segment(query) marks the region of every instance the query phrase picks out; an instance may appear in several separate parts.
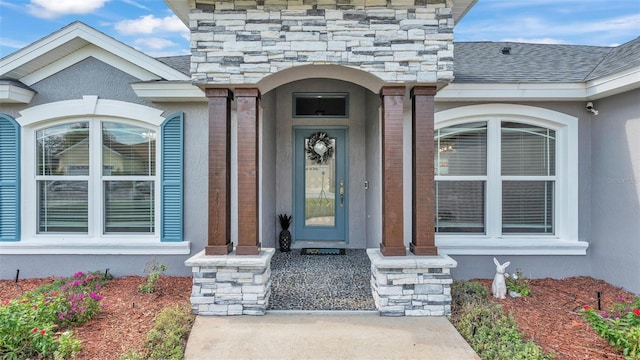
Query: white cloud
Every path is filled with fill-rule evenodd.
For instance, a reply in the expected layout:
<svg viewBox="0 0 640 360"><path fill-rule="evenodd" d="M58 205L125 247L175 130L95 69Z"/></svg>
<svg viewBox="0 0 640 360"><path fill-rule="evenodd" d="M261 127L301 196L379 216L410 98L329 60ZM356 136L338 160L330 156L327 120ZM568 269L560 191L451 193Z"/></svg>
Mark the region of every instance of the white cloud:
<svg viewBox="0 0 640 360"><path fill-rule="evenodd" d="M141 38L134 41L135 45L145 48L156 50L160 50L164 49L168 47L172 47L177 44L173 42L163 38L153 37L151 38Z"/></svg>
<svg viewBox="0 0 640 360"><path fill-rule="evenodd" d="M147 11L151 11L148 7L134 0L120 0L125 3L133 6Z"/></svg>
<svg viewBox="0 0 640 360"><path fill-rule="evenodd" d="M150 34L160 32L166 32L189 33L188 29L177 16L174 15L161 18L156 17L153 15L146 15L133 20L124 20L119 22L115 25L115 29L120 33L124 35L143 34Z"/></svg>
<svg viewBox="0 0 640 360"><path fill-rule="evenodd" d="M0 7L6 7L15 10L20 10L22 7L19 5L11 3L7 1L0 0Z"/></svg>
<svg viewBox="0 0 640 360"><path fill-rule="evenodd" d="M499 40L502 42L507 42L526 43L549 44L566 44L567 42L563 40L559 39L551 38L548 37L544 38L529 38L519 37L517 38L506 38Z"/></svg>
<svg viewBox="0 0 640 360"><path fill-rule="evenodd" d="M567 20L526 15L522 16L513 16L505 21L497 22L492 19L464 23L459 25L455 30L457 36L467 41L491 40L496 41L516 41L521 42L557 44L561 43L609 46L614 38L629 38L629 40L638 36L638 23L640 23L640 13L631 15L595 20L591 19L566 21Z"/></svg>
<svg viewBox="0 0 640 360"><path fill-rule="evenodd" d="M5 47L17 49L20 49L28 45L28 43L21 41L10 39L3 36L0 36L0 47Z"/></svg>
<svg viewBox="0 0 640 360"><path fill-rule="evenodd" d="M39 0L32 0L27 6L31 15L41 18L50 19L71 14L86 14L91 13L103 7L108 0Z"/></svg>

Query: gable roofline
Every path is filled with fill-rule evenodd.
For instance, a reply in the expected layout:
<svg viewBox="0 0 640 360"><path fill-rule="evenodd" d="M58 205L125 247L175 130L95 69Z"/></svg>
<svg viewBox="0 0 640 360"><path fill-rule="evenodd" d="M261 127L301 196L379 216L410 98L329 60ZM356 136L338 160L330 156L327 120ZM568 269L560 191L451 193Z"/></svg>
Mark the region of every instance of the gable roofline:
<svg viewBox="0 0 640 360"><path fill-rule="evenodd" d="M0 60L0 77L14 79L28 86L49 76L94 54L100 54L103 61L136 77L143 81L160 80L189 80L190 77L158 60L135 49L81 22L77 21L5 57Z"/></svg>

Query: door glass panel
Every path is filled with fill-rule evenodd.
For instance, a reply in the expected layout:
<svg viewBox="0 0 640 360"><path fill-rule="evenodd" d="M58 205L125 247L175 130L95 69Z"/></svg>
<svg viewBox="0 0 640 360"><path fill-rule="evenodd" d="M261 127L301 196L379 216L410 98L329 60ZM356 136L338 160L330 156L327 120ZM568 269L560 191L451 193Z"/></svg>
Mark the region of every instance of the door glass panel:
<svg viewBox="0 0 640 360"><path fill-rule="evenodd" d="M335 183L336 164L335 159L336 155L334 152L332 156L328 157L326 162L319 163L308 156L305 157L305 226L324 227L334 227L336 221L335 216L336 198ZM336 149L336 143L335 139L329 139L333 149ZM305 150L309 147L309 139L305 139Z"/></svg>

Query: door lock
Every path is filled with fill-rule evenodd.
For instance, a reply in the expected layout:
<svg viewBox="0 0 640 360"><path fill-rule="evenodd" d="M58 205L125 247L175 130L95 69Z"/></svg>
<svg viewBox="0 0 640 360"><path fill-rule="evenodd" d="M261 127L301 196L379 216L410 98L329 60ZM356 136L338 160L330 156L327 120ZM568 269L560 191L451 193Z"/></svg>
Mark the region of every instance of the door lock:
<svg viewBox="0 0 640 360"><path fill-rule="evenodd" d="M340 207L343 207L344 205L344 181L342 178L339 182L340 186L339 190L340 198Z"/></svg>

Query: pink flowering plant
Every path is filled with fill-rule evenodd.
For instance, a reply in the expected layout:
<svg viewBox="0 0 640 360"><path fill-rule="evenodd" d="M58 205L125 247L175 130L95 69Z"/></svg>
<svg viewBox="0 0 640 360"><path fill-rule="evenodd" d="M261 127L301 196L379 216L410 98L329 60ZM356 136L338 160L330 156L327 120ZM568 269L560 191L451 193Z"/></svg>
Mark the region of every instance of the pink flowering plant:
<svg viewBox="0 0 640 360"><path fill-rule="evenodd" d="M75 325L88 321L100 311L100 301L103 297L98 293L106 280L101 274L78 272L69 278L59 278L53 283L27 293L20 298L5 302L0 305L0 358L4 359L45 358L66 358L80 351L80 341L73 338L73 333L68 329Z"/></svg>
<svg viewBox="0 0 640 360"><path fill-rule="evenodd" d="M626 359L635 360L640 359L640 296L635 296L630 300L622 298L617 298L614 304L608 312L598 312L588 305L584 306L581 312L584 317L594 328L599 335L605 339L615 348L622 352Z"/></svg>

